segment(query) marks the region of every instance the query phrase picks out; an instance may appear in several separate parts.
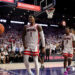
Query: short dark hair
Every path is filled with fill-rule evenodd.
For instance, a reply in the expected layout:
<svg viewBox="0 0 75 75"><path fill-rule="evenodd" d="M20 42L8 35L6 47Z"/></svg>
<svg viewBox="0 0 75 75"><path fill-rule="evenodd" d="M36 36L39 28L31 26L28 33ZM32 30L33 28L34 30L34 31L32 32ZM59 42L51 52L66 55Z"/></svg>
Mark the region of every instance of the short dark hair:
<svg viewBox="0 0 75 75"><path fill-rule="evenodd" d="M34 18L36 17L32 14L31 14L28 16L33 16Z"/></svg>

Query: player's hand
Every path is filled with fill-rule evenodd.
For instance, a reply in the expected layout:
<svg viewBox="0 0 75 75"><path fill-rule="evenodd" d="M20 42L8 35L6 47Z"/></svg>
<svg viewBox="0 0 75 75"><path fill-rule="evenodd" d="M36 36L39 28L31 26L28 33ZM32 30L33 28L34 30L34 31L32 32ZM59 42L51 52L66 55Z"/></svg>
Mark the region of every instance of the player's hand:
<svg viewBox="0 0 75 75"><path fill-rule="evenodd" d="M74 48L73 54L75 55L75 50Z"/></svg>
<svg viewBox="0 0 75 75"><path fill-rule="evenodd" d="M44 46L42 49L42 53L46 54Z"/></svg>

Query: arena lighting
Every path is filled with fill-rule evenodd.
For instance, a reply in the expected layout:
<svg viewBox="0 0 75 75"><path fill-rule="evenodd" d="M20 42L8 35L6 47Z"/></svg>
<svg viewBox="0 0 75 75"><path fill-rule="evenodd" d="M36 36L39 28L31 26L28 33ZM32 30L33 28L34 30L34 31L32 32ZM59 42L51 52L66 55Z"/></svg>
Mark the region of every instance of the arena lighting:
<svg viewBox="0 0 75 75"><path fill-rule="evenodd" d="M2 19L0 19L0 22L6 23L7 21L8 20Z"/></svg>
<svg viewBox="0 0 75 75"><path fill-rule="evenodd" d="M66 21L64 19L62 22L63 27L64 26L66 26Z"/></svg>
<svg viewBox="0 0 75 75"><path fill-rule="evenodd" d="M12 11L9 12L12 13Z"/></svg>
<svg viewBox="0 0 75 75"><path fill-rule="evenodd" d="M67 20L69 21L71 19L68 18Z"/></svg>
<svg viewBox="0 0 75 75"><path fill-rule="evenodd" d="M15 11L15 8L12 9Z"/></svg>
<svg viewBox="0 0 75 75"><path fill-rule="evenodd" d="M24 14L25 16L25 13Z"/></svg>
<svg viewBox="0 0 75 75"><path fill-rule="evenodd" d="M16 21L10 21L10 23L22 24L24 24L24 22Z"/></svg>
<svg viewBox="0 0 75 75"><path fill-rule="evenodd" d="M38 24L37 22L38 25L47 27L49 25L45 24ZM31 24L29 23L28 21L27 25Z"/></svg>
<svg viewBox="0 0 75 75"><path fill-rule="evenodd" d="M62 17L64 18L66 16L63 15Z"/></svg>
<svg viewBox="0 0 75 75"><path fill-rule="evenodd" d="M9 13L8 16L10 15Z"/></svg>
<svg viewBox="0 0 75 75"><path fill-rule="evenodd" d="M74 19L75 17L75 16L73 17Z"/></svg>
<svg viewBox="0 0 75 75"><path fill-rule="evenodd" d="M12 26L9 26L9 30L11 27Z"/></svg>
<svg viewBox="0 0 75 75"><path fill-rule="evenodd" d="M60 27L57 25L51 25L49 26L56 27Z"/></svg>
<svg viewBox="0 0 75 75"><path fill-rule="evenodd" d="M47 27L49 25L45 24L40 24L38 25Z"/></svg>
<svg viewBox="0 0 75 75"><path fill-rule="evenodd" d="M22 18L24 16L19 16Z"/></svg>

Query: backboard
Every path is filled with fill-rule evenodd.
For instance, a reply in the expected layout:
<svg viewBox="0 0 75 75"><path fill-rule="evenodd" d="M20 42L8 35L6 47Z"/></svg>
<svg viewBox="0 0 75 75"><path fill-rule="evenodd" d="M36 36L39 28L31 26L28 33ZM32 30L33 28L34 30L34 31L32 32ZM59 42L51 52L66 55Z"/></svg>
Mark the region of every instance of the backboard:
<svg viewBox="0 0 75 75"><path fill-rule="evenodd" d="M42 0L39 2L37 1L39 0L35 0L34 3L36 5L39 3L41 9L41 11L39 12L34 12L34 16L36 17L40 15L46 11L48 9L53 8L56 4L56 0Z"/></svg>

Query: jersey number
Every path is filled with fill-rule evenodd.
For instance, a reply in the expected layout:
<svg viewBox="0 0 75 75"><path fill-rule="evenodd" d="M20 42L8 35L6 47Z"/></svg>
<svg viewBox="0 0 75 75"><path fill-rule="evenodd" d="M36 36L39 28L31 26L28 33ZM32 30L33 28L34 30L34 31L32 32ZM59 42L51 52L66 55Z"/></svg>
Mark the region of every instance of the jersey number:
<svg viewBox="0 0 75 75"><path fill-rule="evenodd" d="M30 32L30 37L32 37L32 32Z"/></svg>
<svg viewBox="0 0 75 75"><path fill-rule="evenodd" d="M68 44L68 40L66 40L66 44Z"/></svg>

